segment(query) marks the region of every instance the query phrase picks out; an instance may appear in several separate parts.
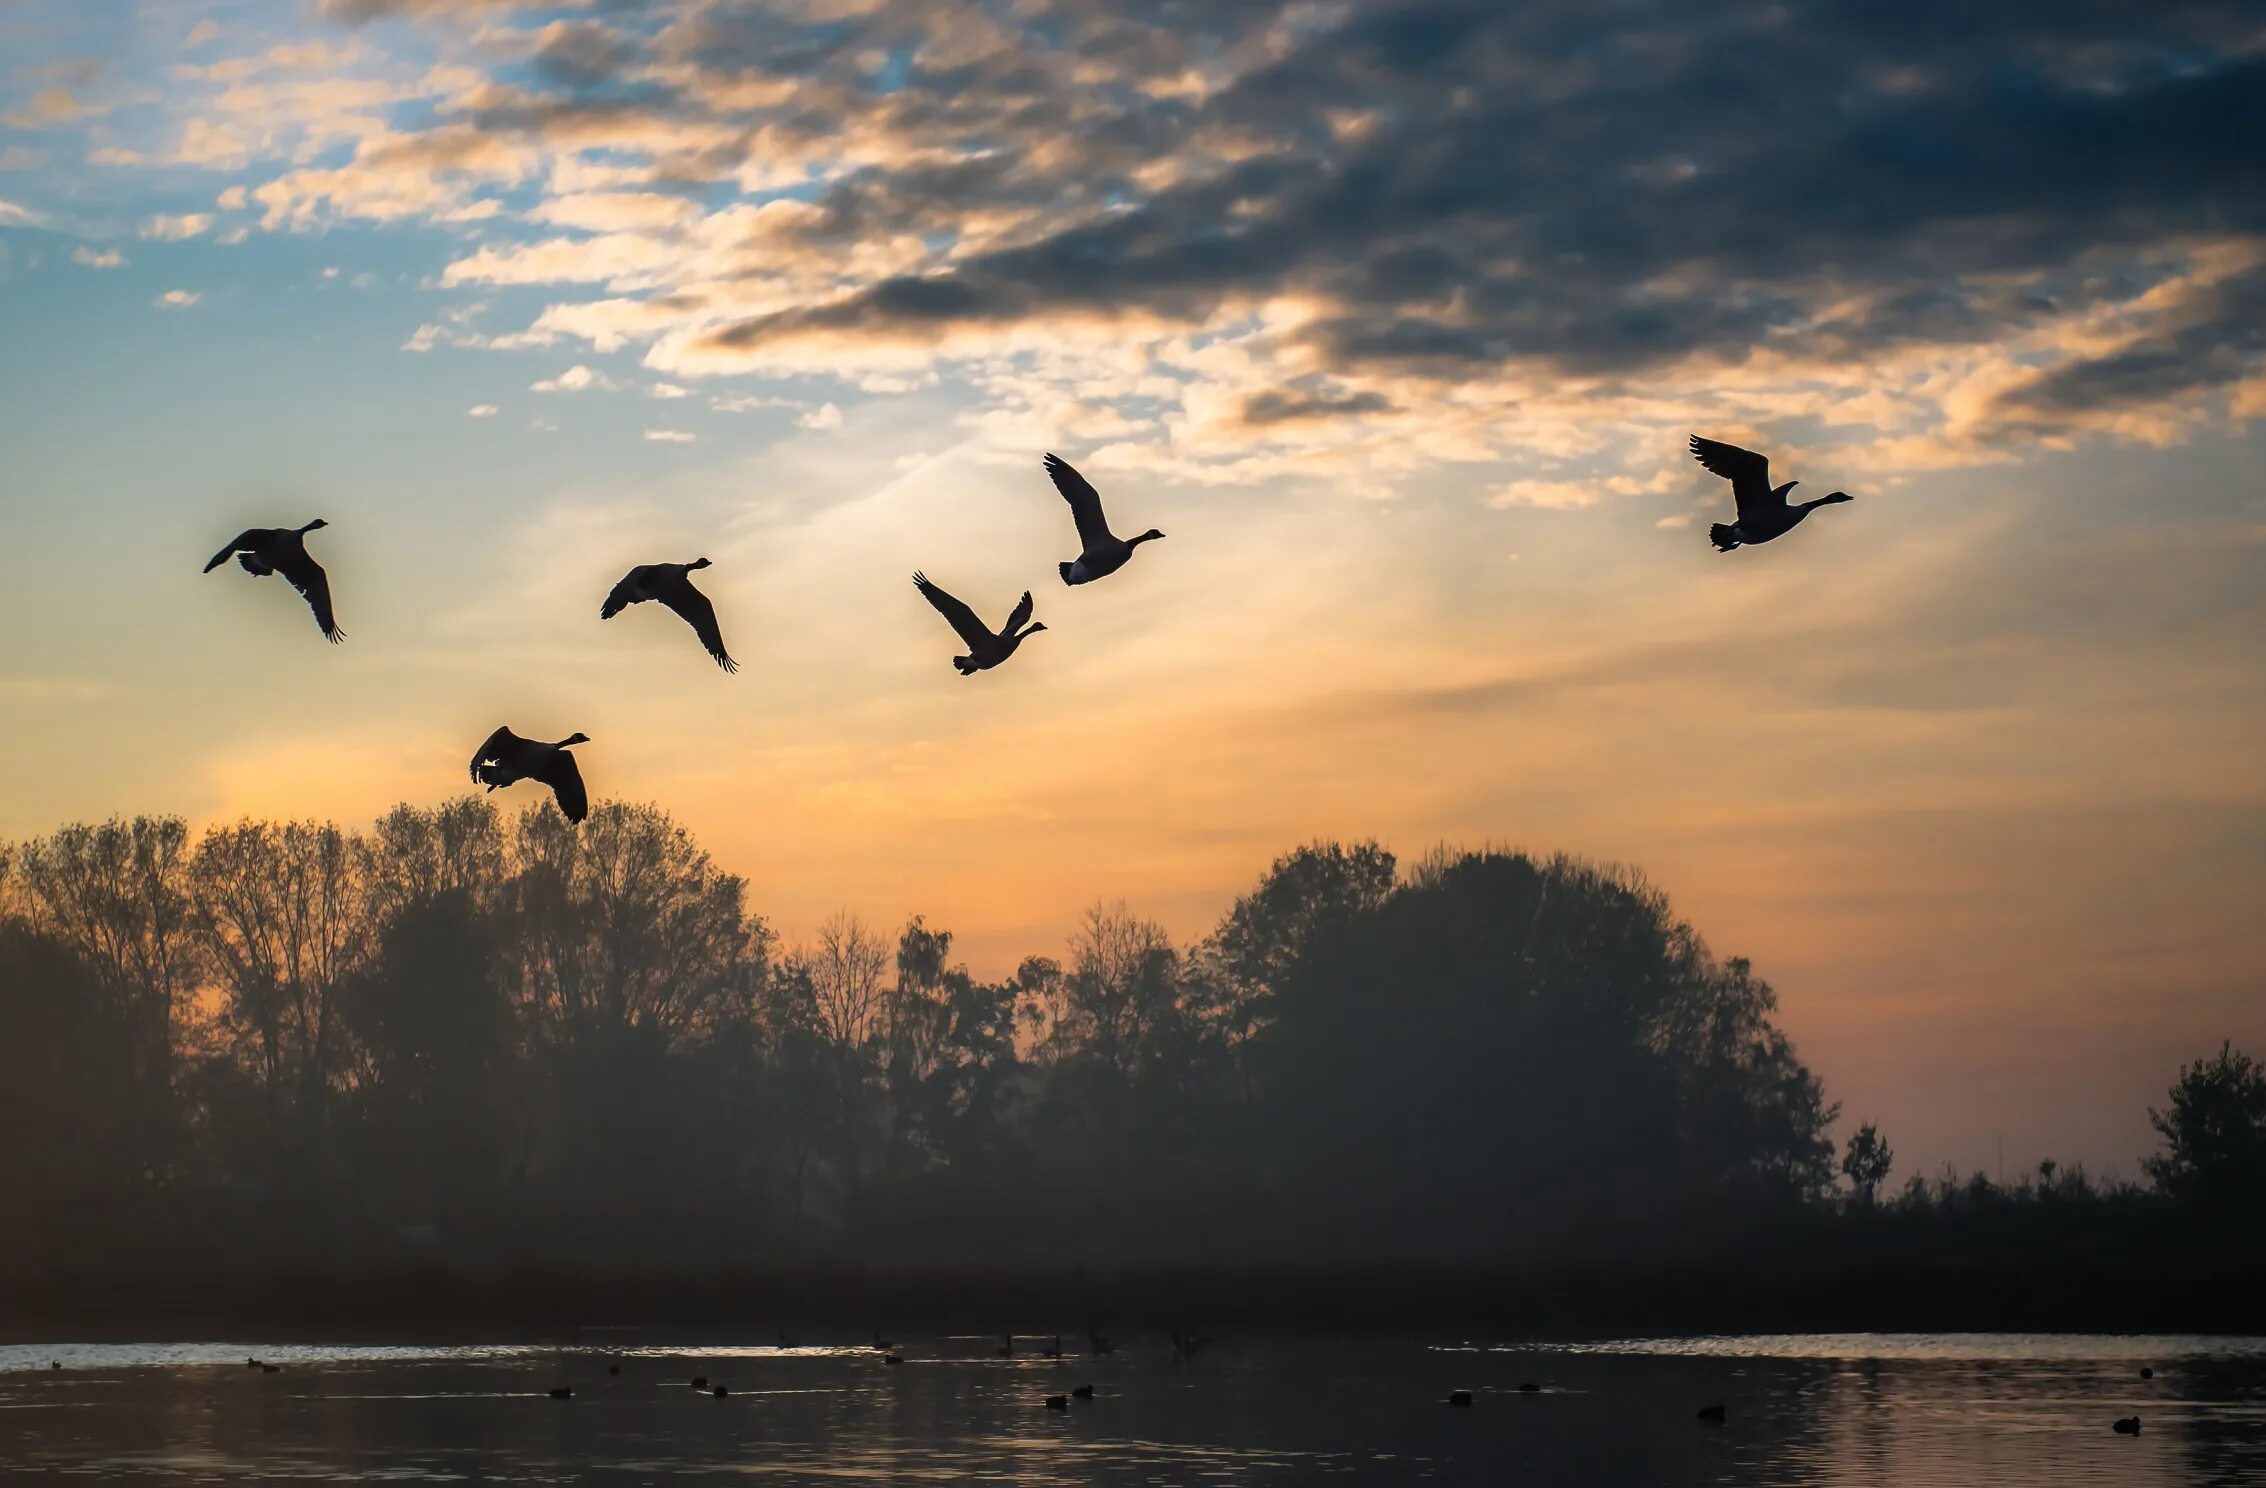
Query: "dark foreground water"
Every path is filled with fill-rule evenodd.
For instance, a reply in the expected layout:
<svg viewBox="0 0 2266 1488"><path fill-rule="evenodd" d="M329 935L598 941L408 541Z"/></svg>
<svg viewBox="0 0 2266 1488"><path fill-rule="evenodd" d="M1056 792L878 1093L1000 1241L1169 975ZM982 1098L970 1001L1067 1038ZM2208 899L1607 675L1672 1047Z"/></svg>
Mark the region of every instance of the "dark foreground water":
<svg viewBox="0 0 2266 1488"><path fill-rule="evenodd" d="M2266 1483L2266 1339L1822 1334L1547 1346L1406 1340L1224 1339L1191 1363L1177 1363L1164 1339L1124 1337L1112 1356L1043 1359L1036 1338L1001 1360L995 1338L898 1338L899 1367L863 1347L677 1347L632 1333L591 1332L576 1346L67 1345L0 1347L0 1477L126 1483L385 1482L797 1483L994 1481L1027 1484L1271 1484L1318 1481L1628 1485L1993 1485L1998 1488ZM1088 1382L1097 1394L1056 1413L1043 1398ZM728 1399L693 1392L695 1373L728 1385ZM2113 1419L2138 1414L2141 1436L2114 1435ZM1696 1420L1700 1406L1724 1405L1723 1425ZM283 1365L276 1374L246 1368L248 1354ZM1475 1392L1468 1410L1444 1403L1457 1388Z"/></svg>

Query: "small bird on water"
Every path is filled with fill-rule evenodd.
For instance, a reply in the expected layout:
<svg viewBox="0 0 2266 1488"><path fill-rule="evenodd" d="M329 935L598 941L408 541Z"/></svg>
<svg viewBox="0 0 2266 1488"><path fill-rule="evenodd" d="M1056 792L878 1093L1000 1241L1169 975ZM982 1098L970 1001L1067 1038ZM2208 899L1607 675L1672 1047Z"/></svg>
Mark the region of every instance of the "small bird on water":
<svg viewBox="0 0 2266 1488"><path fill-rule="evenodd" d="M2135 1416L2119 1419L2113 1422L2113 1429L2116 1434L2135 1436L2141 1434L2141 1422L2139 1416Z"/></svg>

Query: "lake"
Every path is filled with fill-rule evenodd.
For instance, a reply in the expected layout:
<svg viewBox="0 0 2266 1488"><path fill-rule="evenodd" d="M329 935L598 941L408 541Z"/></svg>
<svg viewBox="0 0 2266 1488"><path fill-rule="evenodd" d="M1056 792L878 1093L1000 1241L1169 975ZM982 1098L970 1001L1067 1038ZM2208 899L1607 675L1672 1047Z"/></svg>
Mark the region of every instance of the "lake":
<svg viewBox="0 0 2266 1488"><path fill-rule="evenodd" d="M299 1345L257 1342L0 1346L0 1474L17 1481L73 1475L102 1483L386 1482L794 1483L995 1481L1025 1484L1269 1484L1317 1481L1657 1485L2211 1485L2266 1482L2266 1339L2043 1335L1798 1335L1545 1344L1423 1339L1226 1338L1184 1363L1163 1337L1120 1337L1112 1354L1045 1359L1034 1336L1000 1359L997 1337L900 1337L896 1367L857 1342L681 1346L629 1330L585 1330L575 1345ZM1052 1411L1044 1398L1090 1382L1095 1396ZM724 1399L689 1388L695 1374L726 1385ZM2113 1419L2140 1416L2138 1437L2113 1434ZM1721 1425L1696 1419L1711 1404L1725 1407ZM247 1355L282 1366L275 1374L246 1367ZM1445 1403L1457 1389L1474 1392L1469 1409Z"/></svg>

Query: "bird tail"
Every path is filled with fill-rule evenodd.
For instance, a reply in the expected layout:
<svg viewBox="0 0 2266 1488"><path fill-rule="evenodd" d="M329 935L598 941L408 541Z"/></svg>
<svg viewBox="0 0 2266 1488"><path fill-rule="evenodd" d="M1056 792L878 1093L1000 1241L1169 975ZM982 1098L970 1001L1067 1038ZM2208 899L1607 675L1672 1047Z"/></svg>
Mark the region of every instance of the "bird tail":
<svg viewBox="0 0 2266 1488"><path fill-rule="evenodd" d="M1709 530L1709 536L1717 551L1728 552L1740 546L1740 539L1734 527L1726 524L1713 524Z"/></svg>
<svg viewBox="0 0 2266 1488"><path fill-rule="evenodd" d="M959 655L952 658L952 663L958 673L963 676L972 675L979 669L974 663L972 657L968 655Z"/></svg>
<svg viewBox="0 0 2266 1488"><path fill-rule="evenodd" d="M1057 567L1063 582L1067 585L1075 585L1078 581L1073 575L1075 564L1071 562L1060 562Z"/></svg>

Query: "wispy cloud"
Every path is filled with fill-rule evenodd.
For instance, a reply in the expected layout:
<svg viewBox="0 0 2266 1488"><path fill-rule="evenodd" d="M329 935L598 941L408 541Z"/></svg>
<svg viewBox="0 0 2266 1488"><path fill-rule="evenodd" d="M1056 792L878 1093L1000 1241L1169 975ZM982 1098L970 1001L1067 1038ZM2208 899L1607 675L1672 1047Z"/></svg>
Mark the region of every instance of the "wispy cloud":
<svg viewBox="0 0 2266 1488"><path fill-rule="evenodd" d="M127 263L123 254L115 249L95 249L82 245L73 249L71 256L73 262L81 266L98 269L110 269L122 267Z"/></svg>
<svg viewBox="0 0 2266 1488"><path fill-rule="evenodd" d="M152 303L160 307L184 309L195 306L201 299L201 293L180 289L170 289L158 296Z"/></svg>
<svg viewBox="0 0 2266 1488"><path fill-rule="evenodd" d="M467 416L477 419L493 418L499 413L498 405L490 404L476 404L467 409Z"/></svg>
<svg viewBox="0 0 2266 1488"><path fill-rule="evenodd" d="M182 214L160 214L145 219L138 228L139 236L145 239L161 241L181 241L201 236L212 228L215 218L209 213L186 213Z"/></svg>
<svg viewBox="0 0 2266 1488"><path fill-rule="evenodd" d="M620 386L615 380L585 365L575 364L555 377L539 380L531 384L531 390L539 393L576 392L588 390L611 390Z"/></svg>
<svg viewBox="0 0 2266 1488"><path fill-rule="evenodd" d="M649 442L672 443L690 443L696 441L697 435L687 431L667 429L650 428L644 431L644 439Z"/></svg>

